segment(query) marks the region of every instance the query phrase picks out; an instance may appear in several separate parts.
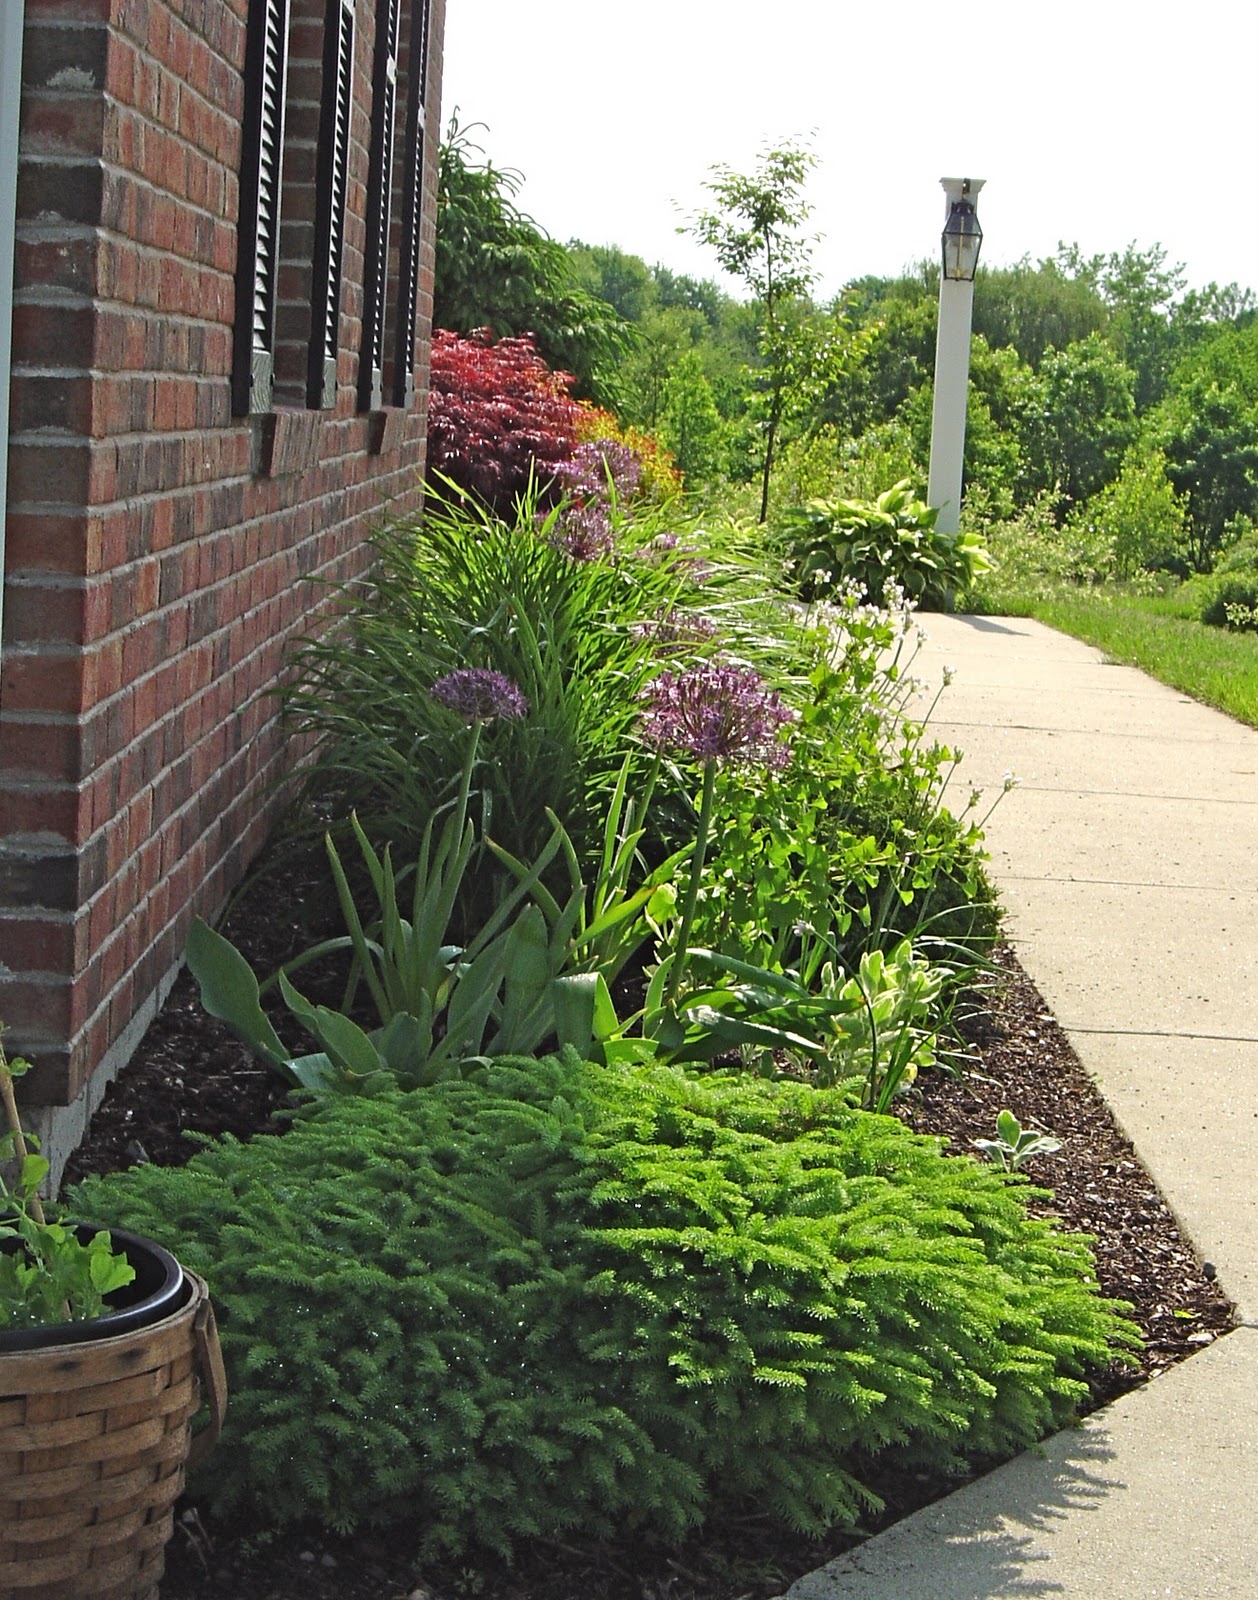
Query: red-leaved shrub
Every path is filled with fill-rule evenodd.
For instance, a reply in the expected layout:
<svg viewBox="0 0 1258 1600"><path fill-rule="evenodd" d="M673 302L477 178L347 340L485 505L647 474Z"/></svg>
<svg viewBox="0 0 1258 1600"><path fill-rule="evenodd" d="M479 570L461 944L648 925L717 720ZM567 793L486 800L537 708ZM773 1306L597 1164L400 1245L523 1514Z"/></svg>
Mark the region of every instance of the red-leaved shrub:
<svg viewBox="0 0 1258 1600"><path fill-rule="evenodd" d="M465 337L443 330L433 331L428 448L428 468L479 499L504 518L512 518L516 499L526 490L531 472L542 490L551 482L555 466L570 459L577 444L578 406L571 398L572 375L552 372L538 354L531 334L495 340L490 329L479 329Z"/></svg>

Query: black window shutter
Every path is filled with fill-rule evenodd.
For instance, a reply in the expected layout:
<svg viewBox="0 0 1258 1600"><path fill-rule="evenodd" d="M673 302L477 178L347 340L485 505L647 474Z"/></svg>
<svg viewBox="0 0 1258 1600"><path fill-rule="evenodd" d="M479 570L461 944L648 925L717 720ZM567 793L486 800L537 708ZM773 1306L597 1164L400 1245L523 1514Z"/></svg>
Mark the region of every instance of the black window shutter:
<svg viewBox="0 0 1258 1600"><path fill-rule="evenodd" d="M417 305L423 194L424 142L429 21L429 0L414 0L408 68L408 98L404 148L404 171L403 206L392 396L393 405L409 407L414 401L415 320Z"/></svg>
<svg viewBox="0 0 1258 1600"><path fill-rule="evenodd" d="M396 110L401 0L379 0L373 84L371 145L368 180L362 345L359 375L358 402L361 409L377 409L383 405L383 376L390 222Z"/></svg>
<svg viewBox="0 0 1258 1600"><path fill-rule="evenodd" d="M312 268L311 340L306 403L313 408L329 409L335 406L340 292L352 101L354 46L354 0L327 0L316 189L317 197Z"/></svg>
<svg viewBox="0 0 1258 1600"><path fill-rule="evenodd" d="M244 415L269 410L273 398L275 317L278 264L280 192L290 0L251 0L245 66L245 117L243 131L233 364L233 412Z"/></svg>

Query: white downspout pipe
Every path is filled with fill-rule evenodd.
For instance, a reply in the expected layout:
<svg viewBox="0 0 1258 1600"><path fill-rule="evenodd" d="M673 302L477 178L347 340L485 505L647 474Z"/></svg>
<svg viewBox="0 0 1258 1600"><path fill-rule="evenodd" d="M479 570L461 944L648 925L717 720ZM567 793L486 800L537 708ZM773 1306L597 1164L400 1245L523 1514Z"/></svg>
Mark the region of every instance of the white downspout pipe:
<svg viewBox="0 0 1258 1600"><path fill-rule="evenodd" d="M0 645L3 639L4 568L11 369L17 179L25 0L0 0Z"/></svg>

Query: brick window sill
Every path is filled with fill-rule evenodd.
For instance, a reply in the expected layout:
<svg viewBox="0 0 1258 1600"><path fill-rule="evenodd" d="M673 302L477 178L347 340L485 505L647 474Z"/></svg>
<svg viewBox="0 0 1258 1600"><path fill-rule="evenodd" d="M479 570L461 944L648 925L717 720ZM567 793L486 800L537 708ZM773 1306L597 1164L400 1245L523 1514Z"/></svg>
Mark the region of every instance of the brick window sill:
<svg viewBox="0 0 1258 1600"><path fill-rule="evenodd" d="M319 464L324 413L317 410L280 408L252 419L254 476L278 478L305 473Z"/></svg>

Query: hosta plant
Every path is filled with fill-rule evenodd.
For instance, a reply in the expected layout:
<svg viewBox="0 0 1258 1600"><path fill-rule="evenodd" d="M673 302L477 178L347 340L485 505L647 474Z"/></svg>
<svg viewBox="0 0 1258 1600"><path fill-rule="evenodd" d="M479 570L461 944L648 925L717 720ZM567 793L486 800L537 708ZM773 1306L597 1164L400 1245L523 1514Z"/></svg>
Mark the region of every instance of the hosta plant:
<svg viewBox="0 0 1258 1600"><path fill-rule="evenodd" d="M805 599L826 598L852 586L869 601L879 602L890 585L924 606L937 609L948 606L992 565L979 537L971 531L945 532L937 527L938 512L916 497L909 480L902 480L872 502L815 500L783 512L779 520L788 561Z"/></svg>

